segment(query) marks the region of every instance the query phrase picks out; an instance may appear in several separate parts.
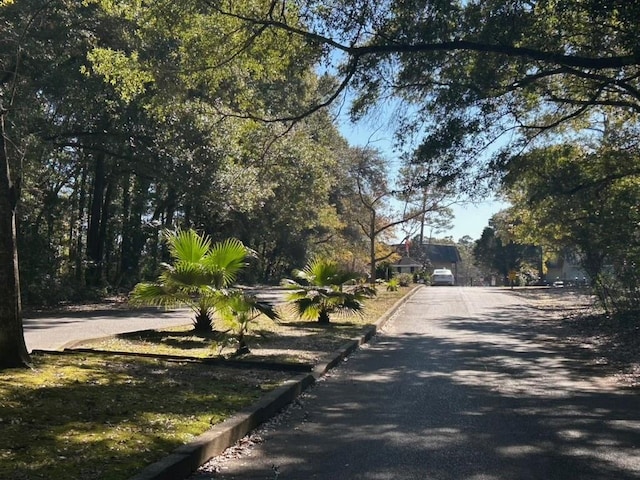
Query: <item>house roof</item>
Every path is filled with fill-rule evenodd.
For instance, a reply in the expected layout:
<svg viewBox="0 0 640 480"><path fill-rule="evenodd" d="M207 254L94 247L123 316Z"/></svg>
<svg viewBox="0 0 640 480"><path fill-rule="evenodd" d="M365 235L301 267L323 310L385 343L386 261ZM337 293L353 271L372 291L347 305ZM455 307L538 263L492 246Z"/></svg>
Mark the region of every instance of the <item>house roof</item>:
<svg viewBox="0 0 640 480"><path fill-rule="evenodd" d="M462 260L456 245L450 244L440 244L424 243L422 246L425 257L428 258L431 263L445 263L449 264L460 263ZM394 246L397 252L403 256L401 260L393 265L410 266L422 266L422 263L415 260L410 257L406 256L406 244L398 244ZM403 261L412 263L400 263Z"/></svg>
<svg viewBox="0 0 640 480"><path fill-rule="evenodd" d="M425 250L426 255L432 263L458 263L462 261L458 250L455 245L424 244L423 247Z"/></svg>
<svg viewBox="0 0 640 480"><path fill-rule="evenodd" d="M397 267L422 267L422 264L420 263L416 260L412 258L407 256L403 256L399 261L392 264L392 266Z"/></svg>

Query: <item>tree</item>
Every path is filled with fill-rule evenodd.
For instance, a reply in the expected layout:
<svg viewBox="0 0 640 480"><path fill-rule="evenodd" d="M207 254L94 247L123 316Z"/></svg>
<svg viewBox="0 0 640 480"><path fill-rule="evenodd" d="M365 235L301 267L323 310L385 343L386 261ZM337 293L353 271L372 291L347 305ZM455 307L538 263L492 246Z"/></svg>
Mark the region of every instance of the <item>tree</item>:
<svg viewBox="0 0 640 480"><path fill-rule="evenodd" d="M345 62L344 75L365 88L363 92L370 100L389 88L398 90L404 97L418 101L445 100L452 93L467 93L466 103L489 101L515 91L529 94L536 87L538 94L547 89L543 99L553 105L566 104L578 107L615 104L623 108L638 108L637 79L634 74L640 63L635 53L639 28L636 21L640 10L638 3L624 1L602 2L575 0L565 1L560 9L555 2L506 2L499 0L483 2L434 2L426 0L410 3L396 1L381 3L364 0L357 2L335 2L335 8L324 8L323 3L312 0L299 3L302 8L289 8L293 3L286 0L272 0L249 12L226 5L216 6L222 14L268 30L283 30L312 43L324 45L329 56L341 52ZM566 79L572 79L575 88L568 90ZM430 100L419 93L432 93ZM387 67L397 61L396 70ZM462 75L453 83L453 74Z"/></svg>
<svg viewBox="0 0 640 480"><path fill-rule="evenodd" d="M23 334L18 259L16 216L20 187L16 179L16 171L20 163L22 153L21 148L24 129L12 128L11 114L17 117L13 120L18 122L20 92L29 87L28 75L31 58L22 51L33 49L42 48L41 52L44 57L49 52L33 35L31 24L35 19L37 10L31 5L14 5L10 2L1 2L0 12L5 20L0 30L0 111L0 282L3 286L4 292L0 300L0 368L25 366L30 361Z"/></svg>
<svg viewBox="0 0 640 480"><path fill-rule="evenodd" d="M424 136L417 148L426 153L423 161L437 161L445 176L466 176L469 180L482 178L483 170L478 168L484 160L490 169L502 160L499 147L493 161L482 153L505 134L520 131L523 149L540 132L571 123L588 122L599 109L612 107L621 115L630 115L635 123L640 110L640 61L638 50L640 4L621 0L605 2L587 0L547 1L434 2L430 0L377 2L366 0L354 2L334 2L331 9L316 0L299 2L272 0L248 12L226 4L215 7L223 14L265 31L283 31L312 45L323 45L326 59L334 65L341 78L333 92L325 94L324 101L309 107L291 118L300 118L316 108L330 102L349 89L353 92L352 115L357 118L382 99L394 96L409 105L406 116L396 118L400 139L415 141L416 134Z"/></svg>
<svg viewBox="0 0 640 480"><path fill-rule="evenodd" d="M357 224L368 243L369 251L370 283L374 283L376 278L376 264L387 259L396 252L389 248L379 249L381 236L390 234L395 227L426 219L427 214L437 217L446 216L447 210L443 204L448 195L444 190L428 192L430 187L429 180L418 175L410 178L404 169L405 175L400 182L399 189L391 188L388 162L379 151L366 147L353 147L349 153L350 175L354 191L349 194L353 222ZM400 203L402 209L394 207Z"/></svg>
<svg viewBox="0 0 640 480"><path fill-rule="evenodd" d="M533 263L537 262L538 254L538 250L532 245L519 244L512 239L503 240L492 227L488 227L483 230L481 238L476 241L473 250L473 254L476 262L486 267L491 271L500 275L505 285L510 283L509 276L511 272L519 273L526 262Z"/></svg>
<svg viewBox="0 0 640 480"><path fill-rule="evenodd" d="M156 282L138 283L132 292L130 298L133 304L162 306L167 307L186 306L194 312L194 331L209 332L213 330L213 313L218 308L231 308L228 302L240 302L235 294L228 297L225 291L232 285L241 269L245 268L247 256L251 253L239 240L231 239L213 244L208 237L198 235L194 230L178 231L165 233L173 263L163 265L163 272Z"/></svg>
<svg viewBox="0 0 640 480"><path fill-rule="evenodd" d="M294 270L293 275L299 280L284 279L281 284L291 291L286 298L293 306L298 315L305 319L316 320L321 324L330 324L330 314L340 313L344 315L362 312L363 306L362 300L375 295L375 288L356 283L355 285L345 285L349 282L357 280L362 276L358 273L341 269L336 262L315 258L308 263L303 270Z"/></svg>
<svg viewBox="0 0 640 480"><path fill-rule="evenodd" d="M404 159L404 163L399 172L397 199L403 202L405 214L414 211L421 212L419 216L410 220L402 226L405 240L413 239L413 233L418 232L417 237L418 250L421 250L425 239L425 228L430 227L429 238L434 229L438 234L450 228L453 215L450 206L455 203L454 189L444 180L438 177L432 170L430 166L416 161L416 153L410 157Z"/></svg>
<svg viewBox="0 0 640 480"><path fill-rule="evenodd" d="M640 260L640 214L637 207L640 201L640 172L637 167L640 156L637 139L628 137L625 148L621 148L620 129L607 132L598 142L593 138L591 147L574 143L537 149L511 160L505 180L505 191L512 204L509 215L514 225L514 234L524 241L532 241L545 246L548 250L558 252L576 252L575 257L588 275L603 306L610 311L637 310L640 306L640 284L635 266ZM613 145L609 142L611 134L617 137Z"/></svg>
<svg viewBox="0 0 640 480"><path fill-rule="evenodd" d="M466 234L465 236L459 239L456 245L458 249L461 259L461 266L458 268L456 281L460 284L473 286L475 285L479 285L484 276L482 270L478 267L473 254L473 249L475 245L475 240Z"/></svg>
<svg viewBox="0 0 640 480"><path fill-rule="evenodd" d="M0 305L0 368L22 366L30 361L23 334L19 282L15 214L18 195L17 188L12 179L5 127L6 110L0 104L0 266L0 282L3 286L4 291Z"/></svg>
<svg viewBox="0 0 640 480"><path fill-rule="evenodd" d="M263 281L276 281L286 275L297 265L303 264L307 258L338 237L343 223L332 197L345 173L345 168L339 161L339 153L343 139L338 136L336 129L326 112L319 112L292 128L287 135L274 141L261 159L255 159L255 148L247 152L251 167L256 169L262 190L261 201L253 208L231 212L228 218L229 228L248 245L259 253L258 270ZM244 195L240 189L236 194Z"/></svg>

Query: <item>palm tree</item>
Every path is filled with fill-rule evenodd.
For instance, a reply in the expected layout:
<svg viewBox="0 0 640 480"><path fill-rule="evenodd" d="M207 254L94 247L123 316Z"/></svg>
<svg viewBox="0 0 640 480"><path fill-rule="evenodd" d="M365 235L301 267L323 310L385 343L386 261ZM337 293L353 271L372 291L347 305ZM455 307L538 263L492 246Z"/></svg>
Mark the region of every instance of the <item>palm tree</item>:
<svg viewBox="0 0 640 480"><path fill-rule="evenodd" d="M362 300L376 295L375 288L359 283L347 286L346 283L357 280L361 277L359 273L341 269L335 261L318 258L311 260L303 270L294 270L293 275L303 283L289 279L284 279L281 284L291 291L286 298L301 318L316 320L322 324L330 324L330 314L337 313L345 315L361 313L363 308Z"/></svg>
<svg viewBox="0 0 640 480"><path fill-rule="evenodd" d="M254 296L246 294L238 289L229 293L222 305L218 310L218 314L224 323L234 332L238 345L235 355L242 355L250 352L245 336L249 329L251 323L261 315L265 315L270 319L275 320L279 319L279 315L271 305L265 302L261 302Z"/></svg>
<svg viewBox="0 0 640 480"><path fill-rule="evenodd" d="M163 306L167 308L186 306L194 312L194 330L202 332L211 332L213 328L213 313L226 299L226 291L234 282L239 271L246 266L246 260L251 251L235 238L212 244L208 236L201 236L192 229L188 230L165 231L165 237L168 243L170 254L173 260L172 264L162 263L162 272L157 281L137 284L132 291L130 298L132 304Z"/></svg>

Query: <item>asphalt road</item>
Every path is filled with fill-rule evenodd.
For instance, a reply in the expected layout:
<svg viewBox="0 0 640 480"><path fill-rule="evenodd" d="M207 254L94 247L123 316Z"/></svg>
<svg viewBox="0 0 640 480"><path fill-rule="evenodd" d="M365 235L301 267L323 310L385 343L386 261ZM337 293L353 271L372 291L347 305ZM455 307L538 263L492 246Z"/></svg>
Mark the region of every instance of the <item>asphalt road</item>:
<svg viewBox="0 0 640 480"><path fill-rule="evenodd" d="M103 337L121 333L179 325L187 325L192 323L193 313L187 309L166 310L161 308L151 308L128 310L108 308L106 304L104 308L53 314L41 314L23 319L25 339L29 351L36 349L49 350L57 350L81 340ZM275 287L261 287L247 290L261 299L275 304L282 301L283 294L282 289Z"/></svg>
<svg viewBox="0 0 640 480"><path fill-rule="evenodd" d="M190 324L192 315L189 310L182 310L166 311L162 309L126 310L99 309L91 311L73 312L27 318L23 319L25 340L29 351L36 349L51 350L57 350L80 340L103 337L120 333L178 325Z"/></svg>
<svg viewBox="0 0 640 480"><path fill-rule="evenodd" d="M191 479L382 480L415 479L450 480L552 480L556 479L615 480L640 479L640 399L637 392L622 391L586 363L586 354L559 341L548 328L541 328L543 313L505 290L476 288L446 287L420 289L371 345L365 346L302 397L301 402L260 433L264 441L214 462Z"/></svg>

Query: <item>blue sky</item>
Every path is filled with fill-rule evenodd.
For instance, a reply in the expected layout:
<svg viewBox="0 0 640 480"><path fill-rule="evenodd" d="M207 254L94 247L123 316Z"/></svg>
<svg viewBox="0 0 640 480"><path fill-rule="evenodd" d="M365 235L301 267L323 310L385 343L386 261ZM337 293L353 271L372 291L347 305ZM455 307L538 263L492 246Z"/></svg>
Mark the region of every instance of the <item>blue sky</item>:
<svg viewBox="0 0 640 480"><path fill-rule="evenodd" d="M496 213L508 206L504 202L488 200L479 204L473 205L460 205L453 208L455 217L454 224L454 228L444 235L451 235L456 241L464 236L468 235L474 239L479 239L483 230L488 224L488 220Z"/></svg>

